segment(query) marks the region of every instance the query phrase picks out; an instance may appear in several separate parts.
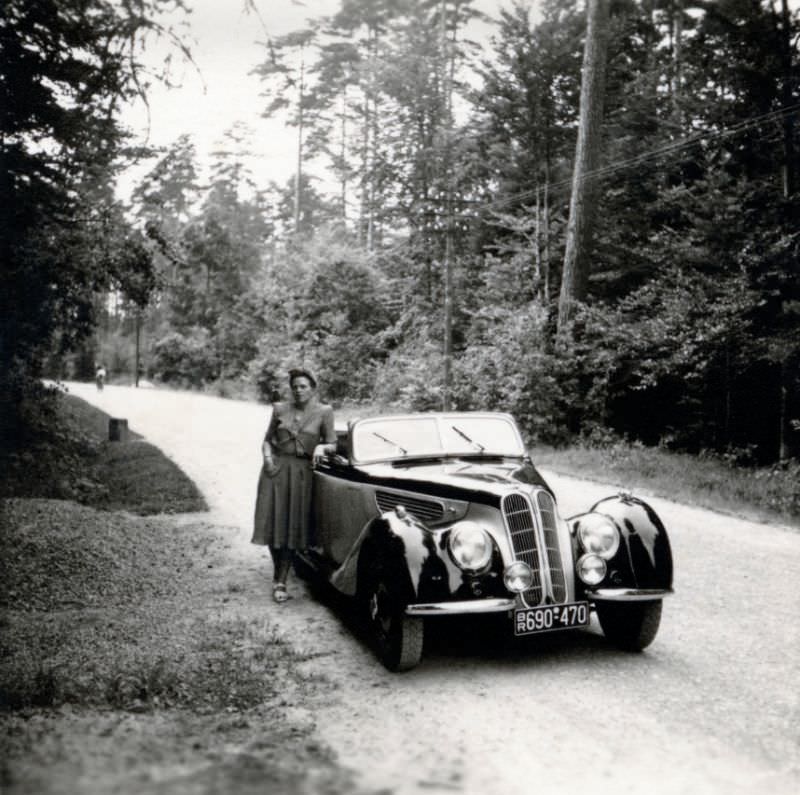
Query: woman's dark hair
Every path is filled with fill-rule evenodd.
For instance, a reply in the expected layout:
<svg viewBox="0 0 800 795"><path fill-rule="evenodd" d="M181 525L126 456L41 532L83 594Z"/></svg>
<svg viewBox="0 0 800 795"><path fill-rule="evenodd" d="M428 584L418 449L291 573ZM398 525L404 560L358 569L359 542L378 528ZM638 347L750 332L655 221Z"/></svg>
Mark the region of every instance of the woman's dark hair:
<svg viewBox="0 0 800 795"><path fill-rule="evenodd" d="M301 368L294 368L289 371L289 378L290 386L296 378L303 377L307 379L313 388L317 388L317 383L315 378L308 370Z"/></svg>

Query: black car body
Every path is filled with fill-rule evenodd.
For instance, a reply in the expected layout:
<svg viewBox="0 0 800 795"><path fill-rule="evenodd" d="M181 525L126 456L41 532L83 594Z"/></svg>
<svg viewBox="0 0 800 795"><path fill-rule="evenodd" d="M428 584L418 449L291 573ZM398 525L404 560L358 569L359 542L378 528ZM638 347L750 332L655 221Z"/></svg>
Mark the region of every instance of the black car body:
<svg viewBox="0 0 800 795"><path fill-rule="evenodd" d="M315 470L313 508L317 532L316 547L298 556L296 566L303 575L323 576L335 589L358 600L367 618L381 659L391 671L412 668L421 658L426 617L486 613L507 613L516 635L585 627L595 610L605 635L622 648L640 651L654 639L659 625L663 597L672 590L672 556L664 524L648 504L623 492L600 501L583 514L561 519L553 492L530 460L513 417L499 413L433 413L377 417L355 421L339 433L338 451Z"/></svg>

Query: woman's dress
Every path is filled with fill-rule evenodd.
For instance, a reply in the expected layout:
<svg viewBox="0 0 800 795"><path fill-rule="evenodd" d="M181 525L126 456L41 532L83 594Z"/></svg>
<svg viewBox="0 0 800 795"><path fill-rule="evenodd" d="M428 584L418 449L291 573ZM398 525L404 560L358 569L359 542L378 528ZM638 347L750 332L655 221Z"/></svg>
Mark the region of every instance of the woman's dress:
<svg viewBox="0 0 800 795"><path fill-rule="evenodd" d="M255 514L253 543L294 550L304 549L314 544L311 511L312 477L311 456L316 445L321 443L330 444L336 442L333 410L331 406L316 402L299 411L290 403L274 403L271 419L264 439L272 446L275 468L271 473L263 465L259 478Z"/></svg>

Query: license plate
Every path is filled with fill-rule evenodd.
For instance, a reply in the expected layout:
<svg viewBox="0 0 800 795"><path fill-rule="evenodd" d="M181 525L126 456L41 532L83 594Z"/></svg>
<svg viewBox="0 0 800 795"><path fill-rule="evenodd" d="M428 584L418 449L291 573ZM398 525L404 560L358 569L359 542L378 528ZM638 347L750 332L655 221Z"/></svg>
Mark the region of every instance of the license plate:
<svg viewBox="0 0 800 795"><path fill-rule="evenodd" d="M549 605L515 610L514 621L514 635L521 635L560 630L588 625L590 612L587 601L567 604Z"/></svg>

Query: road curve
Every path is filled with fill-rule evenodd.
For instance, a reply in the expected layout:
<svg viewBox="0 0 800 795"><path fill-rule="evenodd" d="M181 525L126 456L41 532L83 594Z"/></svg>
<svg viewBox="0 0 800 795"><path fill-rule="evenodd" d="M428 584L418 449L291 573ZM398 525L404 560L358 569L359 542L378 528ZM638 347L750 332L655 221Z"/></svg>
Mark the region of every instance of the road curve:
<svg viewBox="0 0 800 795"><path fill-rule="evenodd" d="M387 673L348 627L347 615L334 605L314 600L300 583L290 584L295 599L280 607L265 603L278 626L295 637L305 673L328 683L326 698L295 705L313 721L342 764L360 771L363 788L403 795L422 793L601 793L793 795L800 791L800 704L797 574L800 570L800 535L785 528L750 522L653 498L651 502L669 529L676 564L675 595L666 602L660 635L645 653L631 656L609 647L597 630L487 649L490 634L464 637L454 630L435 632L420 667L404 675ZM178 392L108 386L102 393L87 384L68 384L68 390L120 418L171 457L197 483L211 505L211 520L228 527L239 554L263 561L266 578L270 565L263 549L248 545L260 446L269 410L264 406ZM615 489L546 472L565 515L578 512Z"/></svg>

